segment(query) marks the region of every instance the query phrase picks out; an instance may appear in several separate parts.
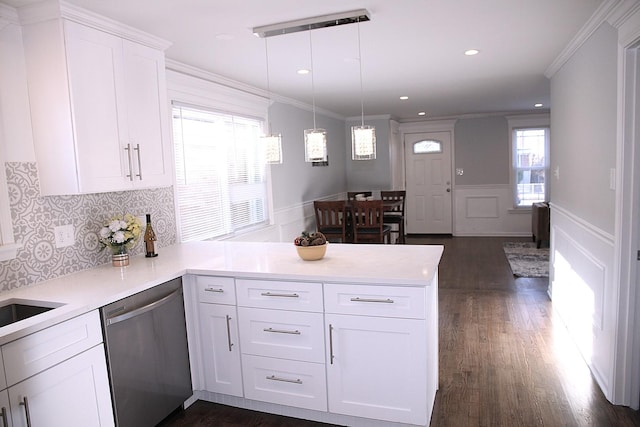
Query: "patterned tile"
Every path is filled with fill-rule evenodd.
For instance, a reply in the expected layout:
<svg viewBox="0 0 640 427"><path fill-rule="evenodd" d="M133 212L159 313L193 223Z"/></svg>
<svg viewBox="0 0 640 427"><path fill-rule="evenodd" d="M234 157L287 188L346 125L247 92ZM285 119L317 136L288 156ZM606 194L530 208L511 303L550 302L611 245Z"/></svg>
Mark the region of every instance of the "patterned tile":
<svg viewBox="0 0 640 427"><path fill-rule="evenodd" d="M40 197L36 163L6 163L6 173L15 240L24 246L18 251L16 259L0 262L0 292L46 280L86 269L110 262L109 251L99 251L97 232L112 215L128 213L144 218L148 212L151 216L157 237L157 247L167 246L176 242L176 223L172 187L81 195ZM59 249L55 248L54 227L73 223L75 234L75 245ZM143 245L139 243L131 252L135 255L143 253Z"/></svg>

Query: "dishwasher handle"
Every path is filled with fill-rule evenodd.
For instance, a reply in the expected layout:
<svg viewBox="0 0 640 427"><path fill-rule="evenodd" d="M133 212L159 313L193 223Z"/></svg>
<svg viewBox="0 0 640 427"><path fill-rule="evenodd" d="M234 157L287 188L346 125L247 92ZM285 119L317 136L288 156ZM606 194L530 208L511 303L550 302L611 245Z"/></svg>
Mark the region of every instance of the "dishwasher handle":
<svg viewBox="0 0 640 427"><path fill-rule="evenodd" d="M111 317L106 319L108 326L124 321L139 315L143 314L156 308L167 303L176 297L181 293L181 288L179 288L174 291L168 295L160 299L143 306L117 316Z"/></svg>

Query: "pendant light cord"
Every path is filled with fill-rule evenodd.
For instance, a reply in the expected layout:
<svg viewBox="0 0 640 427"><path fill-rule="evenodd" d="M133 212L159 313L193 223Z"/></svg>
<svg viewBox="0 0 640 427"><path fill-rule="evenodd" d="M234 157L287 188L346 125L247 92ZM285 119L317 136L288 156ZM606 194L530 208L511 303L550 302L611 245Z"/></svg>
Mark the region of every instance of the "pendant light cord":
<svg viewBox="0 0 640 427"><path fill-rule="evenodd" d="M267 90L267 98L268 102L266 114L267 126L267 133L270 137L272 133L271 130L271 124L269 118L269 110L271 101L270 82L269 65L268 44L268 40L265 36L265 56L266 68Z"/></svg>
<svg viewBox="0 0 640 427"><path fill-rule="evenodd" d="M313 128L315 132L316 126L316 121L315 100L314 77L315 71L313 65L313 53L311 32L312 28L309 25L309 34L310 56L311 75L312 93L312 99L313 121Z"/></svg>
<svg viewBox="0 0 640 427"><path fill-rule="evenodd" d="M360 81L361 103L361 126L364 126L364 111L363 90L362 67L361 42L360 39L360 20L358 16L357 24L358 46L358 51L359 71Z"/></svg>

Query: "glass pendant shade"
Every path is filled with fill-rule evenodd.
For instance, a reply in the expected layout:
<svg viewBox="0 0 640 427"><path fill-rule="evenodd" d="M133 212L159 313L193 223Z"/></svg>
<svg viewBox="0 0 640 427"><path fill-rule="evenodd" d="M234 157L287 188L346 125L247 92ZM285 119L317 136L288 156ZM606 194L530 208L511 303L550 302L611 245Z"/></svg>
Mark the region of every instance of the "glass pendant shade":
<svg viewBox="0 0 640 427"><path fill-rule="evenodd" d="M305 158L306 162L323 162L328 161L327 152L327 147L326 130L322 129L304 129L305 153Z"/></svg>
<svg viewBox="0 0 640 427"><path fill-rule="evenodd" d="M265 159L267 163L274 164L283 164L282 155L282 151L281 134L277 134L275 135L271 134L260 137L262 142L265 155Z"/></svg>
<svg viewBox="0 0 640 427"><path fill-rule="evenodd" d="M351 128L352 138L352 160L371 160L376 159L376 141L375 128L367 125L363 125L361 126L354 126Z"/></svg>

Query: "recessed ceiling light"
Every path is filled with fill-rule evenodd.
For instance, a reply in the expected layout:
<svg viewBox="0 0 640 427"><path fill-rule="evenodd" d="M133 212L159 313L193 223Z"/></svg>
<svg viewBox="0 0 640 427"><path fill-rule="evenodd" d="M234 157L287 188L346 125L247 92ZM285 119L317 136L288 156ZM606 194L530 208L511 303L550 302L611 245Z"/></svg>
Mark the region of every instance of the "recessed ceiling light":
<svg viewBox="0 0 640 427"><path fill-rule="evenodd" d="M407 100L410 98L407 96L400 96L400 98L398 99L403 100Z"/></svg>
<svg viewBox="0 0 640 427"><path fill-rule="evenodd" d="M420 116L425 116L426 114L426 112L422 111L417 114Z"/></svg>
<svg viewBox="0 0 640 427"><path fill-rule="evenodd" d="M541 103L538 103L534 104L534 106L535 108L539 108L543 107L543 104Z"/></svg>
<svg viewBox="0 0 640 427"><path fill-rule="evenodd" d="M308 69L300 69L296 72L301 75L306 75L310 73L311 71Z"/></svg>
<svg viewBox="0 0 640 427"><path fill-rule="evenodd" d="M475 49L470 49L464 52L464 54L468 56L470 56L477 55L479 52L479 50Z"/></svg>

